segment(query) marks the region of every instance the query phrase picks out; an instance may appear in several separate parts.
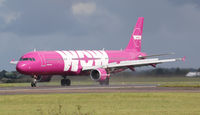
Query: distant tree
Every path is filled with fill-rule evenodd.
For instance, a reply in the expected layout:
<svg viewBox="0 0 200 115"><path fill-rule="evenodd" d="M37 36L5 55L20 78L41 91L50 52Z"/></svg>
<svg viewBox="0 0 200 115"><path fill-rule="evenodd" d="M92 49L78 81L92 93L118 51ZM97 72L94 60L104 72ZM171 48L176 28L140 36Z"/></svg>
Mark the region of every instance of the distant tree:
<svg viewBox="0 0 200 115"><path fill-rule="evenodd" d="M163 75L164 73L164 69L160 68L158 68L157 70L156 68L156 73L154 74L159 75Z"/></svg>
<svg viewBox="0 0 200 115"><path fill-rule="evenodd" d="M0 80L3 78L6 72L5 70L4 70L0 72Z"/></svg>
<svg viewBox="0 0 200 115"><path fill-rule="evenodd" d="M179 67L177 69L176 67L175 74L177 75L181 74L181 71Z"/></svg>
<svg viewBox="0 0 200 115"><path fill-rule="evenodd" d="M4 77L6 72L8 72L6 70L2 70L0 73L0 78Z"/></svg>

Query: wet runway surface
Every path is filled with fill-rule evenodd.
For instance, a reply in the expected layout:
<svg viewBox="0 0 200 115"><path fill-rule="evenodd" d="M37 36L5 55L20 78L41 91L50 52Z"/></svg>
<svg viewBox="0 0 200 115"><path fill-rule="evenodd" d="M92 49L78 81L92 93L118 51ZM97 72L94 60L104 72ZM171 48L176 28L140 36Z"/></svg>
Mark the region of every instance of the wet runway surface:
<svg viewBox="0 0 200 115"><path fill-rule="evenodd" d="M106 93L113 92L111 93L118 92L200 92L200 88L186 87L160 87L156 85L145 85L141 84L139 85L112 85L108 86L90 85L78 85L65 87L57 86L42 86L33 88L31 87L6 87L0 88L0 95L6 95L23 94L46 94L65 93Z"/></svg>

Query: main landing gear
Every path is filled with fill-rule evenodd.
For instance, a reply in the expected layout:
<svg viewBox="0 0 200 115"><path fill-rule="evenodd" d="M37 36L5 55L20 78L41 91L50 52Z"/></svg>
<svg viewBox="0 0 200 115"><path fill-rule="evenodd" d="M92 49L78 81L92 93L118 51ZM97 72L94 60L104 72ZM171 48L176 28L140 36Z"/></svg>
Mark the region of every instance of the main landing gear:
<svg viewBox="0 0 200 115"><path fill-rule="evenodd" d="M31 86L32 87L36 87L37 85L37 76L35 74L32 79Z"/></svg>
<svg viewBox="0 0 200 115"><path fill-rule="evenodd" d="M62 77L65 78L61 80L61 86L70 86L71 84L71 80L70 79L66 79L66 76Z"/></svg>

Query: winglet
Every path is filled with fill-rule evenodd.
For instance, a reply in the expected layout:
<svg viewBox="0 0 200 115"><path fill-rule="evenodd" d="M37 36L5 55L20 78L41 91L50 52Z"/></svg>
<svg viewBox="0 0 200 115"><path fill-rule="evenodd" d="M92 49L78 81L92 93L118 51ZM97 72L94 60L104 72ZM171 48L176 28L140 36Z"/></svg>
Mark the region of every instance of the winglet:
<svg viewBox="0 0 200 115"><path fill-rule="evenodd" d="M13 58L10 62L10 64L17 64L18 62L19 61L15 61Z"/></svg>
<svg viewBox="0 0 200 115"><path fill-rule="evenodd" d="M182 59L182 61L185 61L185 57L186 59L185 55Z"/></svg>
<svg viewBox="0 0 200 115"><path fill-rule="evenodd" d="M176 61L185 61L186 56L185 58L185 56L181 58L176 58Z"/></svg>

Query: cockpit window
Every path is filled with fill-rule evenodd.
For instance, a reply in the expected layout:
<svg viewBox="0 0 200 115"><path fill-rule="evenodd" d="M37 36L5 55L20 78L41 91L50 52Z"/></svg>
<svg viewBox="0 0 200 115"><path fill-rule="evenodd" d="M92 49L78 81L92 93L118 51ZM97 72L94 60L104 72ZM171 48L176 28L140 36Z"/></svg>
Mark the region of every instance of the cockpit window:
<svg viewBox="0 0 200 115"><path fill-rule="evenodd" d="M30 58L23 58L23 61L26 61Z"/></svg>
<svg viewBox="0 0 200 115"><path fill-rule="evenodd" d="M29 61L27 60L31 61L35 61L35 58L20 58L20 61Z"/></svg>

